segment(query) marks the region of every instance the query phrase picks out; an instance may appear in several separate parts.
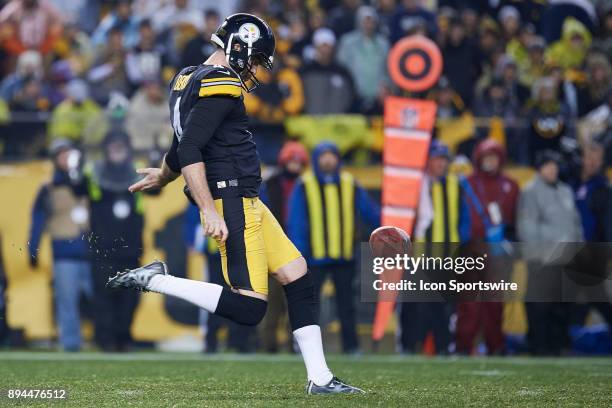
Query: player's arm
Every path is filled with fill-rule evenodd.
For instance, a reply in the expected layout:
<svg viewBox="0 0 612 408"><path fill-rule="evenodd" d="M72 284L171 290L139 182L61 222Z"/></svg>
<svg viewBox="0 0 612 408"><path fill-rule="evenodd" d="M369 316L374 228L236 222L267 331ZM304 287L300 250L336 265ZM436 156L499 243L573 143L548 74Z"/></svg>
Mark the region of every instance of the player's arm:
<svg viewBox="0 0 612 408"><path fill-rule="evenodd" d="M223 241L227 238L228 232L226 225L222 217L216 211L213 198L208 186L205 167L203 160L202 153L206 145L228 113L234 109L237 99L229 97L207 97L198 99L187 118L182 137L178 145L177 154L181 171L193 198L202 213L204 230L206 234Z"/></svg>

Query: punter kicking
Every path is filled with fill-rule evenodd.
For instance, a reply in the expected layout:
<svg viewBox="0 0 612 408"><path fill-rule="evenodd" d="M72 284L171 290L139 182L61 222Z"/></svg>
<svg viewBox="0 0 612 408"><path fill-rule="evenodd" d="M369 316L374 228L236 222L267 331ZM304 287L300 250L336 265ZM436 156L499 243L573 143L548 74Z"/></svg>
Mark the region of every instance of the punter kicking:
<svg viewBox="0 0 612 408"><path fill-rule="evenodd" d="M229 287L171 276L163 262L155 262L137 269L118 273L106 284L110 288L129 288L175 296L190 302L208 311L245 325L257 325L266 313L269 273L283 285L287 300L290 323L306 366L308 381L307 394L359 393L364 391L344 383L332 374L325 361L320 328L315 317L316 303L313 281L303 257L285 234L276 219L258 197L261 180L259 157L251 134L247 128L248 121L241 91L251 92L258 84L256 74L258 67L272 69L275 41L273 31L262 19L249 14L236 14L227 18L210 39L218 48L202 65L183 68L172 80L169 103L174 134L173 142L160 168L139 169L144 178L130 187L131 192L161 188L182 175L185 180L192 199L199 208L205 234L217 240L221 254L224 279Z"/></svg>

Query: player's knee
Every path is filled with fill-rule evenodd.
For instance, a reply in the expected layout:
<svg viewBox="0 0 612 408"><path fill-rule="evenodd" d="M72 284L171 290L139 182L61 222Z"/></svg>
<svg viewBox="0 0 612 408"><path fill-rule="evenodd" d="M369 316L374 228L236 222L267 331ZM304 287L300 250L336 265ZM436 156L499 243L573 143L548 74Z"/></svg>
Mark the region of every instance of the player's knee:
<svg viewBox="0 0 612 408"><path fill-rule="evenodd" d="M267 301L260 299L248 296L242 296L243 300L243 318L237 323L243 324L249 326L255 326L259 324L264 317L266 313L267 307Z"/></svg>
<svg viewBox="0 0 612 408"><path fill-rule="evenodd" d="M265 315L267 307L267 301L253 297L239 294L227 289L223 289L215 313L220 316L230 319L236 323L251 326L255 326L262 320Z"/></svg>
<svg viewBox="0 0 612 408"><path fill-rule="evenodd" d="M273 276L281 285L285 286L303 277L307 272L307 265L305 259L302 257L300 257L285 265L274 272Z"/></svg>

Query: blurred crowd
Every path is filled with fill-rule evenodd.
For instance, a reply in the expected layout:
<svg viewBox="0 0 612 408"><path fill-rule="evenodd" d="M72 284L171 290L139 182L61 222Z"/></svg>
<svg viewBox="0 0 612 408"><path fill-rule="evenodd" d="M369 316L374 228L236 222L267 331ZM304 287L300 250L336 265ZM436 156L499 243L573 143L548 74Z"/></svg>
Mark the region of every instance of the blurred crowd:
<svg viewBox="0 0 612 408"><path fill-rule="evenodd" d="M360 350L356 240L379 226L380 208L376 198L360 186L343 166L342 140L327 134L311 152L298 142L285 140L287 121L300 115L358 115L370 118L382 115L383 98L392 94L436 100L438 123L450 123L452 128L471 116L477 130L461 137L449 137L438 128L431 144L413 238L430 243L571 242L612 242L612 197L604 170L612 151L612 1L499 1L339 0L221 0L126 0L104 1L54 0L4 0L0 18L0 157L23 158L47 153L54 163L53 178L41 187L34 204L28 245L31 266L36 268L41 234L48 233L52 238L55 316L63 349L80 350L80 297L93 301L95 339L101 350L125 350L133 344L129 330L139 298L131 293L108 293L102 289L108 274L137 265L142 254L143 196L126 193L126 187L136 179L135 160L157 164L172 140L166 85L180 67L201 63L215 50L208 40L225 16L237 11L253 12L271 23L278 39L274 71L261 74L262 86L244 97L266 165L272 167L260 195L311 265L319 291L332 299L340 322L339 334L342 351L357 354ZM436 352L473 354L483 338L484 352L501 355L511 350L556 355L573 346L571 328L582 328L592 308L612 327L611 303L527 303L528 334L519 346L510 346L502 330L504 304L467 302L448 303L405 303L398 307L398 348L405 353L419 352L432 333ZM444 60L443 76L431 90L413 95L396 88L387 74L386 57L393 44L410 35L425 35L439 44ZM207 351L217 351L219 328L229 325L229 346L239 351L279 350L282 338L287 350L293 350L279 287L271 283L269 311L261 334L213 316L202 315ZM206 280L223 282L217 247L202 236L196 207L189 206L185 218L185 243L208 258ZM505 170L508 163L534 166L536 176L522 192ZM356 133L369 122L344 119L340 124L300 123L307 133L331 129ZM475 171L465 178L450 169L468 160ZM547 270L546 260L535 256L528 261L529 271ZM3 281L0 274L0 325L4 322ZM606 266L595 262L589 267L604 274Z"/></svg>
<svg viewBox="0 0 612 408"><path fill-rule="evenodd" d="M437 42L444 59L443 76L433 89L415 96L433 99L438 103L438 120L443 121L473 115L477 130L452 142L450 147L469 156L476 142L488 135L502 133L511 162L534 165L537 150L554 149L571 158L576 156L578 146L594 139L603 144L610 159L611 99L612 3L608 1L501 1L349 0L230 0L221 2L208 0L118 0L108 1L50 0L5 0L0 14L0 120L5 157L41 153L53 138L65 138L96 147L106 130L118 123L125 128L135 149L140 151L163 150L170 140L166 102L166 85L179 68L203 62L214 49L208 39L226 15L239 11L252 12L272 23L278 42L274 71L261 77L264 85L246 98L247 109L257 123L280 125L294 115L349 114L381 115L384 96L404 93L390 81L385 63L389 49L402 38L420 33Z"/></svg>

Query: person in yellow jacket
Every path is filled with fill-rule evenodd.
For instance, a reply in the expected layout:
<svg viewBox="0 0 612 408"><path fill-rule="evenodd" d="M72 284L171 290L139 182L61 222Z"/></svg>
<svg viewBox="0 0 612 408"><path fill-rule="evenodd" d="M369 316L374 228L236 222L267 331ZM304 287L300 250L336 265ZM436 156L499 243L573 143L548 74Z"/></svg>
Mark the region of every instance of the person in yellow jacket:
<svg viewBox="0 0 612 408"><path fill-rule="evenodd" d="M367 192L356 183L351 174L341 168L339 151L336 145L330 142L322 142L312 151L312 170L307 170L297 183L289 200L287 223L287 234L308 261L315 281L315 293L319 293L322 285L329 273L334 283L336 294L336 305L341 325L342 346L345 353L354 353L358 351L355 312L355 292L353 286L356 271L354 243L357 220L355 216L358 213L372 230L380 225L380 206L369 197Z"/></svg>
<svg viewBox="0 0 612 408"><path fill-rule="evenodd" d="M578 68L582 65L592 41L591 35L586 27L582 23L575 19L570 17L564 21L562 31L562 38L558 41L552 44L547 50L545 56L547 62L553 62L559 65L565 70Z"/></svg>
<svg viewBox="0 0 612 408"><path fill-rule="evenodd" d="M82 80L76 79L69 82L67 86L67 98L62 102L53 110L49 124L48 132L52 139L61 138L65 138L78 143L83 142L82 137L83 133L92 122L102 114L101 109L94 101L89 98L87 84Z"/></svg>

